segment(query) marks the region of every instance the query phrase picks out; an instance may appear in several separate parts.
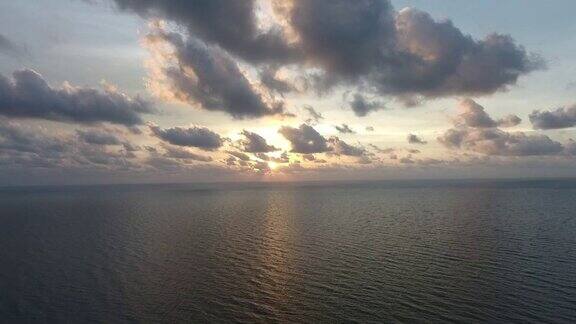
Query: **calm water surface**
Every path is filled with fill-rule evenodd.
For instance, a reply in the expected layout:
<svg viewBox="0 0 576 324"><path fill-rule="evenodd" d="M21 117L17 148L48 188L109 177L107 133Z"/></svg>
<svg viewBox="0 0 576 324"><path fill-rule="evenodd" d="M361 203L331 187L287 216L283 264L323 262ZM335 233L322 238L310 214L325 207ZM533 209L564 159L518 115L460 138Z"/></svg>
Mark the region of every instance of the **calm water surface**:
<svg viewBox="0 0 576 324"><path fill-rule="evenodd" d="M90 322L111 323L134 322L293 322L304 323L333 322L529 322L574 323L576 319L576 182L565 181L487 182L432 182L260 185L171 185L17 188L0 188L0 318L2 322Z"/></svg>

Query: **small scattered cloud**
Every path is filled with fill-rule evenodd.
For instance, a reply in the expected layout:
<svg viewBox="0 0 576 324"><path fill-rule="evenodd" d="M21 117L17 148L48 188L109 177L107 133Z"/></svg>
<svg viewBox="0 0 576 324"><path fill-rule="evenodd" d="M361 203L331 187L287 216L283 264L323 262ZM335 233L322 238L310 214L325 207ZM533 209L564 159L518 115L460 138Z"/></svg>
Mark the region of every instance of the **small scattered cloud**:
<svg viewBox="0 0 576 324"><path fill-rule="evenodd" d="M349 102L350 108L355 112L356 116L363 117L367 115L371 112L383 109L385 109L385 107L381 102L377 101L368 101L362 94L356 93L353 98L353 100Z"/></svg>
<svg viewBox="0 0 576 324"><path fill-rule="evenodd" d="M354 134L355 132L354 130L350 128L347 124L342 124L339 126L340 125L336 125L334 126L337 131L342 134Z"/></svg>
<svg viewBox="0 0 576 324"><path fill-rule="evenodd" d="M224 140L220 135L204 127L199 126L163 128L151 123L148 126L152 134L162 140L174 145L190 147L196 147L205 150L215 150L223 146Z"/></svg>
<svg viewBox="0 0 576 324"><path fill-rule="evenodd" d="M313 107L309 105L306 105L302 108L308 113L309 117L306 121L306 123L314 125L318 124L320 120L324 119L324 118L321 113L317 112Z"/></svg>
<svg viewBox="0 0 576 324"><path fill-rule="evenodd" d="M407 139L408 143L411 144L416 144L423 145L427 144L427 141L426 141L420 137L414 134L408 134Z"/></svg>

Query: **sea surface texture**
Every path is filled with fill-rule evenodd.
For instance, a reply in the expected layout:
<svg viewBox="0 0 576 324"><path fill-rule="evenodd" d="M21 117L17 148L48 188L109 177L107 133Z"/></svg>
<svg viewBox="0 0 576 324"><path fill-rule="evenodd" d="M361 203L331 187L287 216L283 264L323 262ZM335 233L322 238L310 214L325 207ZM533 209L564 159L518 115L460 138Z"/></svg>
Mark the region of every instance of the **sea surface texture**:
<svg viewBox="0 0 576 324"><path fill-rule="evenodd" d="M431 182L402 182L269 184L154 185L0 188L0 322L120 323L229 322L263 323L386 322L459 322L576 323L576 181Z"/></svg>

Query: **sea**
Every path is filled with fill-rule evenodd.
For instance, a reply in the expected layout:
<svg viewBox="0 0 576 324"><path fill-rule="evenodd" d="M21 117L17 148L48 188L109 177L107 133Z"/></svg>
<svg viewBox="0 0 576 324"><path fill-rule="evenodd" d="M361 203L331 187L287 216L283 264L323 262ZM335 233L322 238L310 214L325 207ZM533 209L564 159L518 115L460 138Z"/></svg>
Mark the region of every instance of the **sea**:
<svg viewBox="0 0 576 324"><path fill-rule="evenodd" d="M0 323L420 323L576 323L576 180L460 180L456 181L413 181L179 184L79 186L0 187Z"/></svg>

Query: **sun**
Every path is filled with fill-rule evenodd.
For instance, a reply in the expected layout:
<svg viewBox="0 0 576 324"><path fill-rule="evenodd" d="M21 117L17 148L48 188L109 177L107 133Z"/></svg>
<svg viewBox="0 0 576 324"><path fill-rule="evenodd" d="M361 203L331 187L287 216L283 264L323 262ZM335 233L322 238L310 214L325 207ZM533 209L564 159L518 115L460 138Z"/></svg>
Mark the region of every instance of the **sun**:
<svg viewBox="0 0 576 324"><path fill-rule="evenodd" d="M278 167L278 163L274 162L268 162L268 165L271 170L276 170Z"/></svg>

